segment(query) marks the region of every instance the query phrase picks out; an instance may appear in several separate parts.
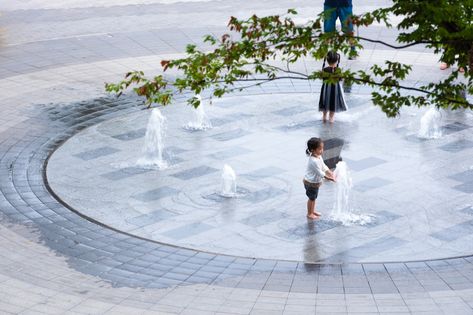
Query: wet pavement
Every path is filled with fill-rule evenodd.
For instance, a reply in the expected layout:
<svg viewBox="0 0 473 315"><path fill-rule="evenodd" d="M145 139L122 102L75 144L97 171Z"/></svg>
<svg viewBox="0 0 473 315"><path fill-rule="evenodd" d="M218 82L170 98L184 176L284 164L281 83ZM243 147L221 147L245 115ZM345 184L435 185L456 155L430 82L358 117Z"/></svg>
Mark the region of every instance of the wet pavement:
<svg viewBox="0 0 473 315"><path fill-rule="evenodd" d="M388 314L472 314L473 299L473 267L470 255L472 186L471 177L471 113L442 113L443 138L423 141L416 136L421 111L409 110L398 120L387 120L367 103L367 88L353 86L349 97L353 110L331 128L321 124L312 107L320 84L314 83L281 82L224 99L208 112L215 127L208 131L191 133L181 128L189 119L182 99L163 111L171 118L168 152L173 165L162 178L156 170L144 171L122 163L132 163L141 149L147 114L134 96L117 99L103 94L103 83L117 80L132 67L154 72L161 59L182 51L186 42L199 40L201 34L222 29L228 15L280 12L296 4L288 1L248 3L240 2L212 1L203 3L145 4L78 9L6 11L2 13L2 47L0 51L1 122L0 127L0 312L10 314L104 314L331 314L335 313ZM374 225L345 227L325 221L306 223L303 210L305 199L298 182L305 166L304 139L315 133L329 140L334 154L343 142L341 154L351 169L357 206L368 206L377 219ZM406 52L391 51L369 45L357 61L342 63L360 69L385 58L396 58L414 63L414 74L408 79L416 85L446 74L438 70L437 59L429 51L419 47ZM219 202L212 199L222 163L228 159L237 172L244 192L234 210L218 209ZM365 34L384 39L394 38L394 32L377 26ZM321 2L305 1L297 2L307 16L321 8ZM255 236L244 241L227 242L228 225L236 227L230 232ZM332 190L328 184L321 189L320 205L330 205ZM320 66L308 61L296 66L303 69ZM275 240L263 246L254 241L264 237ZM162 230L144 228L163 221ZM288 156L274 153L283 144ZM368 2L358 8L365 11L376 3ZM339 241L345 231L350 233L349 240ZM248 109L235 108L235 102L248 105ZM117 199L113 206L106 207L110 197ZM198 155L199 159L187 156L189 150ZM133 207L122 207L122 201L130 202ZM175 140L181 134L183 142Z"/></svg>
<svg viewBox="0 0 473 315"><path fill-rule="evenodd" d="M104 122L81 132L67 141L49 158L47 173L49 185L62 201L83 214L108 226L148 239L200 251L252 258L280 259L292 261L341 263L366 262L408 261L466 256L472 252L472 160L463 157L473 156L473 114L466 112L442 112L440 125L443 136L438 139L425 139L417 135L424 110L405 110L398 119L389 119L372 105L368 95L346 96L351 111L338 115L336 124L323 124L315 108L316 100L314 94L287 94L236 96L214 101L206 110L213 128L205 131L189 131L185 127L193 118L192 111L185 103L161 109L167 119L164 140L164 158L169 166L162 170L140 167L137 161L144 156L145 129L151 111L141 111ZM320 190L318 206L323 218L315 222L305 223L306 198L301 182L306 167L305 142L315 134L326 141L324 159L336 161L341 155L351 171L353 185L349 205L353 213L371 217L366 224L348 224L331 219L335 211L336 185L328 181ZM226 163L236 171L239 194L234 198L220 198L222 169Z"/></svg>

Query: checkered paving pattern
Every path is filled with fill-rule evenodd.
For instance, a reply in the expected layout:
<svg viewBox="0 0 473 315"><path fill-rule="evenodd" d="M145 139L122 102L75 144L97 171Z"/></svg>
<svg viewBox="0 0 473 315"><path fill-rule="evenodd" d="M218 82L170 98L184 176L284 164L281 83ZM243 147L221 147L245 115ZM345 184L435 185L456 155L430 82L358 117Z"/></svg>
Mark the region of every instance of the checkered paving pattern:
<svg viewBox="0 0 473 315"><path fill-rule="evenodd" d="M192 117L190 110L181 104L160 109L167 119L164 151L173 150L174 154L164 153L168 169L142 169L137 162L142 154L145 137L122 141L114 135L148 124L149 111L142 111L101 123L78 134L62 145L50 158L47 171L49 185L63 201L83 214L112 227L144 238L208 252L255 258L294 260L308 262L373 262L436 259L469 254L473 250L470 240L472 232L471 217L462 211L471 201L470 161L464 157L473 153L466 145L460 150L442 150L471 140L467 125L473 123L473 118L452 115L441 122L447 131L453 126L463 126L453 133L447 133L440 139L412 143L415 130L413 123L421 118L422 110L409 110L405 119L398 119L396 126L380 112L372 112L360 122L356 117L373 109L368 95L364 95L365 103L347 113L338 115L336 125L323 124L316 115L310 93L270 94L246 96L246 115L241 115L239 104L240 96L228 97L206 107L209 118L240 117L231 122L211 129L191 132L184 128ZM304 219L306 198L300 181L306 167L305 142L313 135L322 137L325 142L324 157L327 165L334 168L341 157L350 168L353 185L349 204L353 213L372 217L370 223L347 226L333 220L337 186L328 182L319 190L318 207L323 215L321 221L315 222L315 231L311 231ZM238 193L234 199L220 196L222 170L225 163L236 170ZM281 116L277 109L291 103L303 109L291 116ZM304 249L307 238L313 238L319 245L319 251L309 255ZM455 235L456 246L451 245L452 239L440 235ZM456 219L447 223L439 214ZM445 161L453 159L458 162L447 167ZM401 124L407 125L402 133L398 132ZM346 98L349 104L353 96L347 93ZM285 130L287 125L301 127ZM280 102L272 105L275 98Z"/></svg>

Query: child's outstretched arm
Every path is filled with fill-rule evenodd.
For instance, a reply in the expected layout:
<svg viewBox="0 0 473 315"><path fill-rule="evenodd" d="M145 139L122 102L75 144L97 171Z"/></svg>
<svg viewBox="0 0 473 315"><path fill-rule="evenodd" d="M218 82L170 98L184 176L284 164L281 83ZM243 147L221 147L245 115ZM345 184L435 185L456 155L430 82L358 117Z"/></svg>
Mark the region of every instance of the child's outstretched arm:
<svg viewBox="0 0 473 315"><path fill-rule="evenodd" d="M331 181L336 182L336 177L334 173L332 171L328 170L325 173L325 174L324 178Z"/></svg>
<svg viewBox="0 0 473 315"><path fill-rule="evenodd" d="M322 159L322 168L324 172L324 178L331 181L335 182L336 181L336 177L326 164L325 164Z"/></svg>

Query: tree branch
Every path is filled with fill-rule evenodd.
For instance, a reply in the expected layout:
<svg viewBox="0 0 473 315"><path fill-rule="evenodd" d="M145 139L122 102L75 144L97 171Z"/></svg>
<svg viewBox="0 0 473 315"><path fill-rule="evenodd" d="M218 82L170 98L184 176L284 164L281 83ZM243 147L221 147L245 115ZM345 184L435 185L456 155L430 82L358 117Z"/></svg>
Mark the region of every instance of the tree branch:
<svg viewBox="0 0 473 315"><path fill-rule="evenodd" d="M433 92L432 92L417 88L404 86L400 85L394 85L379 83L374 81L366 80L358 78L353 78L353 81L365 83L374 85L379 86L389 87L393 87L402 89L407 90L420 92L425 94L430 95L436 96L443 100L454 103L458 104L467 105L470 107L473 107L473 104L470 103L465 100L466 101L461 101L453 99L447 98L443 98L439 95Z"/></svg>
<svg viewBox="0 0 473 315"><path fill-rule="evenodd" d="M369 42L383 44L381 45L387 46L394 49L402 49L417 45L424 44L442 44L441 42L423 41L415 42L408 44L400 46L396 46L385 42L380 40L375 40L359 36L353 36L353 38Z"/></svg>

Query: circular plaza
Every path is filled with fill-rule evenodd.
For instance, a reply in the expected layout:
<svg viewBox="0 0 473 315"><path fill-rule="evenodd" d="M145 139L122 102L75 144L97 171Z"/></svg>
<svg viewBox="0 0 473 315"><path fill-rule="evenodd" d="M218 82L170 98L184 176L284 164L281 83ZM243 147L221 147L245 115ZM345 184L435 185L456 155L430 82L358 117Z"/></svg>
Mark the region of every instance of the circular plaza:
<svg viewBox="0 0 473 315"><path fill-rule="evenodd" d="M104 82L118 82L129 70L142 70L149 76L160 74L161 61L183 57L187 44L201 45L204 34L222 35L230 16L243 17L284 13L294 6L299 13L297 23L304 23L322 11L324 1L131 0L121 1L3 1L0 5L0 176L0 314L432 314L473 314L473 113L469 110L439 110L431 108L403 108L397 118L389 118L371 103L371 88L357 85L343 87L349 111L336 115L334 124L323 123L317 110L321 81L279 80L211 100L203 93L205 113L212 128L191 128L196 112L186 104L187 94L179 96L171 105L158 108L166 120L162 154L165 167L142 166L151 110L146 109L142 99L130 94L118 98L105 92ZM336 216L338 184L324 182L316 205L323 217L314 221L306 219L306 200L302 179L306 166L306 141L316 135L325 141L324 160L333 168L341 158L347 165L351 182L347 216L365 220L341 220ZM387 60L412 64L412 71L403 83L412 87L447 78L456 66L440 71L439 56L422 44L398 50L373 42L366 42L355 61L342 55L340 67L360 71ZM377 24L357 30L359 36L394 44L400 31ZM237 191L231 198L222 194L222 170L226 164L235 171ZM393 1L353 1L356 14L391 5ZM306 74L322 67L322 63L303 57L293 70Z"/></svg>

